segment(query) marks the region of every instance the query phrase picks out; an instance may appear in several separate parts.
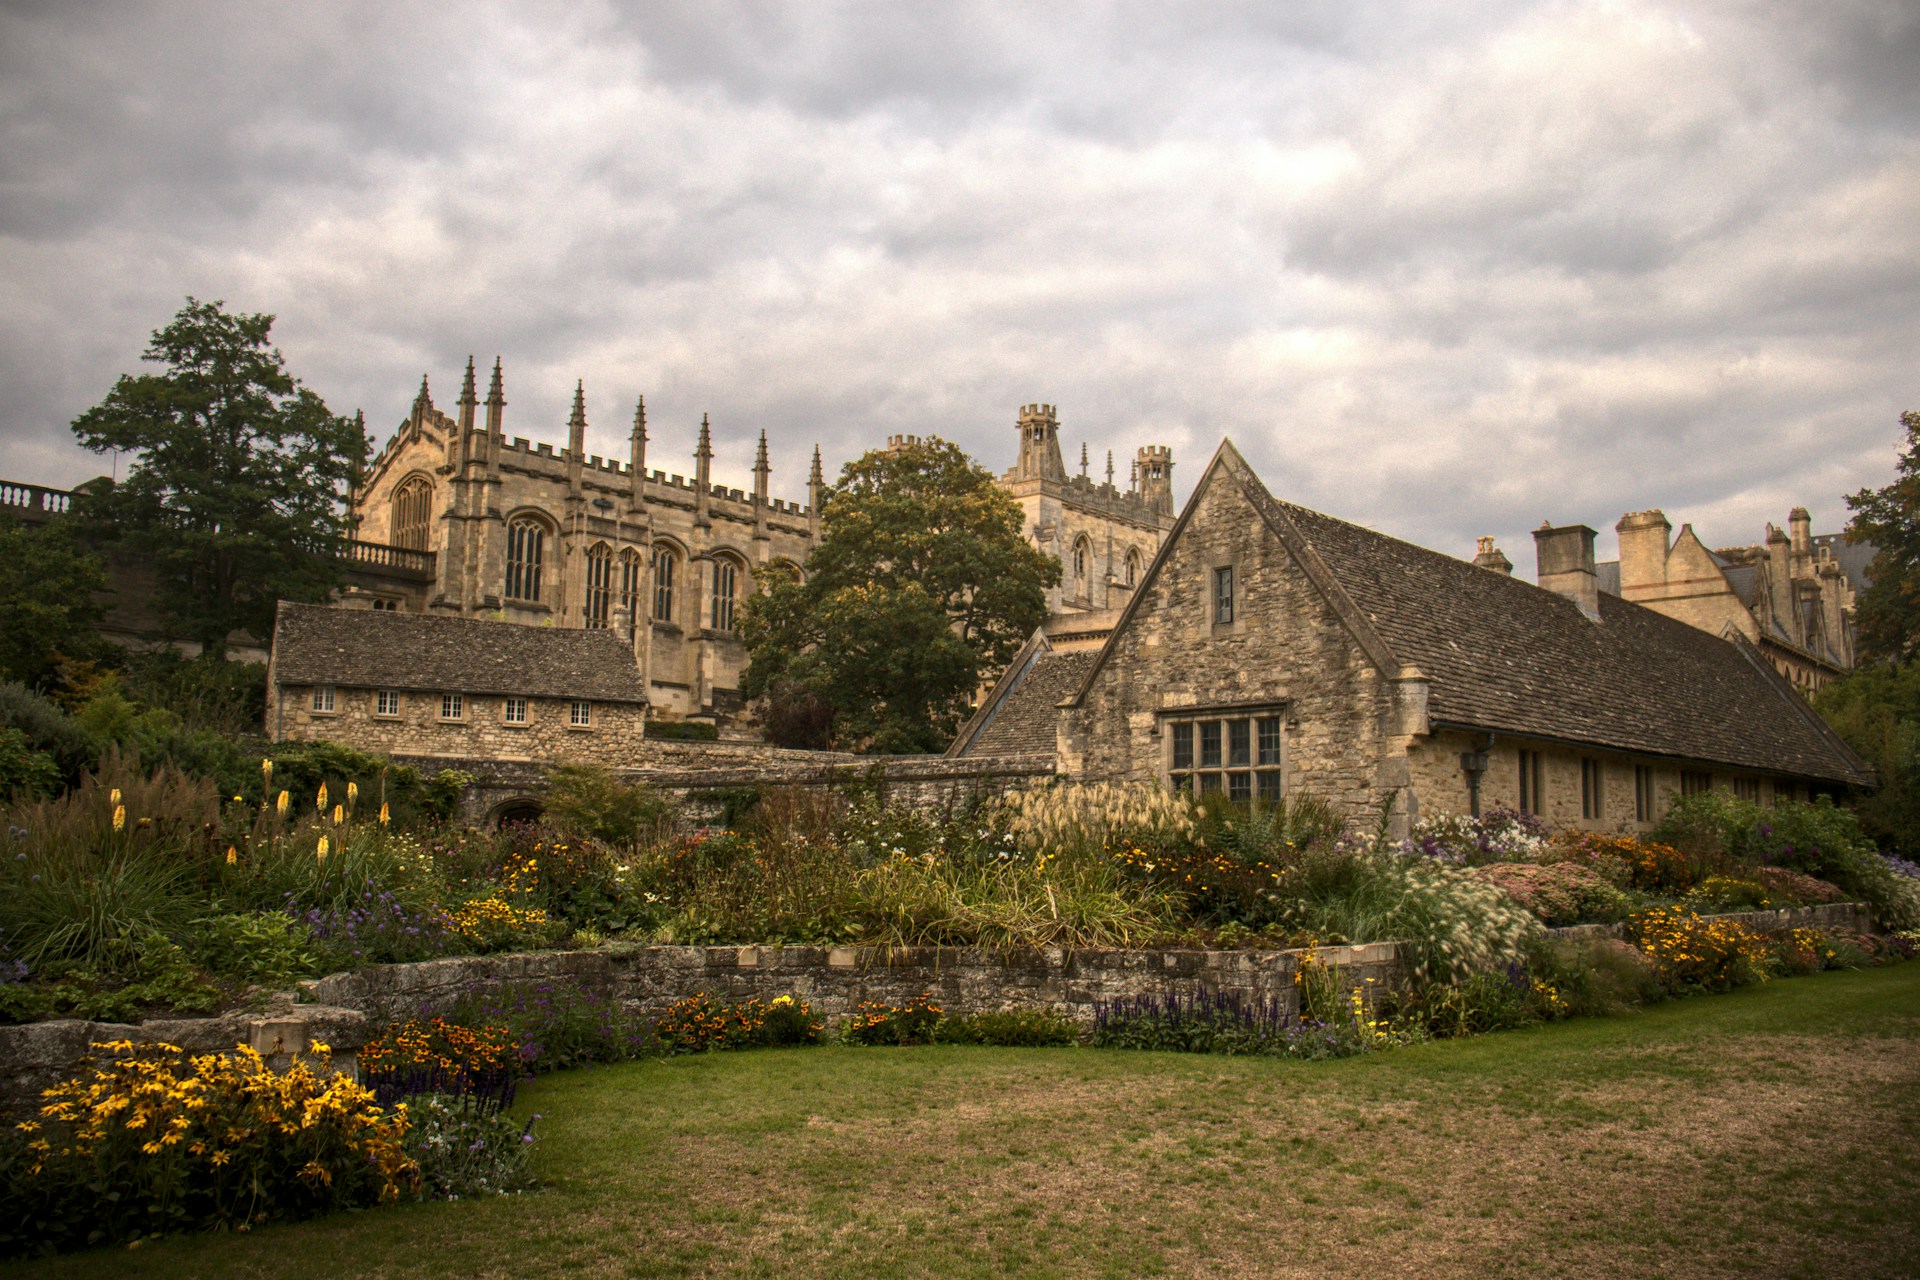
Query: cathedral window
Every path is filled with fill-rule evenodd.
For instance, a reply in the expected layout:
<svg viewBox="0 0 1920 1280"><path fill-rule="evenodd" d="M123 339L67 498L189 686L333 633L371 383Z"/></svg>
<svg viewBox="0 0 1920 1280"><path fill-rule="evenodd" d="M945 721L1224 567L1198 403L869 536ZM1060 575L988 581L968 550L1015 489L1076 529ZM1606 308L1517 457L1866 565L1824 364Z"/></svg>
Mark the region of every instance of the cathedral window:
<svg viewBox="0 0 1920 1280"><path fill-rule="evenodd" d="M506 597L514 600L537 601L541 598L541 580L546 528L540 521L531 517L520 517L509 523L508 530Z"/></svg>
<svg viewBox="0 0 1920 1280"><path fill-rule="evenodd" d="M711 628L717 631L733 631L734 618L739 578L739 568L731 559L718 558L713 561Z"/></svg>
<svg viewBox="0 0 1920 1280"><path fill-rule="evenodd" d="M588 550L586 562L585 626L590 629L606 629L609 625L612 595L613 559L611 548L604 543L598 543Z"/></svg>
<svg viewBox="0 0 1920 1280"><path fill-rule="evenodd" d="M428 549L431 512L431 485L423 476L413 476L401 484L395 492L392 502L391 540L394 546L423 551Z"/></svg>
<svg viewBox="0 0 1920 1280"><path fill-rule="evenodd" d="M312 693L312 711L327 714L333 713L335 709L335 690L333 686L315 686Z"/></svg>
<svg viewBox="0 0 1920 1280"><path fill-rule="evenodd" d="M1076 581L1083 583L1087 582L1090 559L1090 546L1086 538L1082 537L1075 541L1073 552L1073 570Z"/></svg>
<svg viewBox="0 0 1920 1280"><path fill-rule="evenodd" d="M655 622L672 622L674 617L674 598L677 557L671 548L663 544L655 546L652 563L654 584L652 617Z"/></svg>
<svg viewBox="0 0 1920 1280"><path fill-rule="evenodd" d="M1127 553L1124 563L1124 586L1131 587L1136 585L1139 568L1139 551L1130 549Z"/></svg>
<svg viewBox="0 0 1920 1280"><path fill-rule="evenodd" d="M637 621L640 607L640 595L642 587L642 562L639 552L632 548L626 548L619 555L620 575L620 608L631 624Z"/></svg>

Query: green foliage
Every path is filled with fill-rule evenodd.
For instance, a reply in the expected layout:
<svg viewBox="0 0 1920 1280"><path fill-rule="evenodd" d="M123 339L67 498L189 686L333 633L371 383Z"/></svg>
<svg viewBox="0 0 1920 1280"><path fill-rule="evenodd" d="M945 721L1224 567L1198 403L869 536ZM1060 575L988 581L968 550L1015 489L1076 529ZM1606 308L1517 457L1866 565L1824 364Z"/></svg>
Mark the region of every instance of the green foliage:
<svg viewBox="0 0 1920 1280"><path fill-rule="evenodd" d="M688 741L715 741L718 737L718 729L716 724L691 721L663 721L650 719L645 726L645 736L650 739Z"/></svg>
<svg viewBox="0 0 1920 1280"><path fill-rule="evenodd" d="M257 737L262 733L266 700L266 669L263 664L228 661L208 653L190 659L169 648L127 653L119 660L121 682L128 696L139 702L171 712L187 730L211 730L230 737Z"/></svg>
<svg viewBox="0 0 1920 1280"><path fill-rule="evenodd" d="M32 750L48 753L57 765L64 781L71 783L93 767L99 756L101 745L54 702L18 683L0 684L0 726L20 730Z"/></svg>
<svg viewBox="0 0 1920 1280"><path fill-rule="evenodd" d="M191 920L183 936L186 955L201 969L254 984L277 989L319 971L311 935L304 924L283 911L265 911L254 913L221 913Z"/></svg>
<svg viewBox="0 0 1920 1280"><path fill-rule="evenodd" d="M1380 1013L1400 1025L1413 1028L1425 1037L1448 1038L1483 1034L1526 1026L1538 1019L1529 999L1532 985L1524 973L1516 969L1510 972L1476 971L1454 982L1436 982L1411 987L1382 998Z"/></svg>
<svg viewBox="0 0 1920 1280"><path fill-rule="evenodd" d="M549 774L543 821L563 836L596 840L621 849L661 833L670 819L671 805L642 785L620 782L605 765L564 765Z"/></svg>
<svg viewBox="0 0 1920 1280"><path fill-rule="evenodd" d="M253 761L245 795L270 802L279 790L286 790L298 805L310 805L323 784L336 803L346 799L349 783L358 789L360 802L372 810L387 802L396 823L416 818L440 819L450 808L448 794L456 797L467 781L456 771L444 771L429 782L410 766L394 764L383 756L328 741L273 744L271 755L273 770L270 784L265 781L258 760Z"/></svg>
<svg viewBox="0 0 1920 1280"><path fill-rule="evenodd" d="M0 680L43 685L52 675L60 657L79 658L101 649L97 629L102 612L95 595L107 588L105 569L97 555L77 544L74 524L59 519L32 528L7 515L0 515Z"/></svg>
<svg viewBox="0 0 1920 1280"><path fill-rule="evenodd" d="M842 1044L858 1046L933 1044L936 1029L941 1021L942 1008L933 1001L930 993L922 993L899 1005L884 1001L864 1001L840 1025L839 1038Z"/></svg>
<svg viewBox="0 0 1920 1280"><path fill-rule="evenodd" d="M531 1169L534 1117L522 1123L465 1095L427 1094L407 1098L407 1128L403 1143L407 1154L419 1168L422 1195L432 1199L457 1200L531 1190L539 1184Z"/></svg>
<svg viewBox="0 0 1920 1280"><path fill-rule="evenodd" d="M1920 651L1920 412L1908 411L1900 415L1906 443L1896 462L1897 479L1878 490L1863 489L1846 499L1854 514L1845 532L1849 541L1871 543L1877 552L1868 573L1872 584L1857 596L1857 616L1861 649L1868 655L1905 663Z"/></svg>
<svg viewBox="0 0 1920 1280"><path fill-rule="evenodd" d="M1852 803L1864 827L1884 849L1911 857L1920 856L1920 664L1906 662L1865 664L1816 692L1813 704L1849 745L1876 768L1880 787L1856 796Z"/></svg>
<svg viewBox="0 0 1920 1280"><path fill-rule="evenodd" d="M0 727L0 800L21 796L36 797L51 795L61 785L61 769L51 754L33 749L23 731L9 727Z"/></svg>
<svg viewBox="0 0 1920 1280"><path fill-rule="evenodd" d="M748 697L763 697L781 683L809 688L834 714L833 739L866 751L929 752L952 738L982 677L1004 666L1045 616L1045 591L1059 581L1059 563L1032 548L1022 536L1019 507L955 445L932 439L869 453L850 463L823 504L824 536L807 561L805 579L790 565L769 566L742 611L740 632L751 659L741 685Z"/></svg>
<svg viewBox="0 0 1920 1280"><path fill-rule="evenodd" d="M143 359L167 366L166 374L121 377L100 405L77 417L72 428L82 444L95 452L117 450L134 456L126 481L87 497L82 511L107 536L117 537L152 566L160 581L156 604L177 634L223 653L230 631L267 637L277 599L323 601L337 580L336 542L346 532L341 496L366 446L357 424L330 412L320 398L288 374L279 352L268 345L272 316L235 314L191 298L168 326L155 332Z"/></svg>
<svg viewBox="0 0 1920 1280"><path fill-rule="evenodd" d="M936 1043L985 1045L1009 1047L1050 1047L1078 1044L1083 1034L1080 1024L1070 1016L1053 1008L1008 1008L999 1010L946 1016L936 1025L933 1038Z"/></svg>

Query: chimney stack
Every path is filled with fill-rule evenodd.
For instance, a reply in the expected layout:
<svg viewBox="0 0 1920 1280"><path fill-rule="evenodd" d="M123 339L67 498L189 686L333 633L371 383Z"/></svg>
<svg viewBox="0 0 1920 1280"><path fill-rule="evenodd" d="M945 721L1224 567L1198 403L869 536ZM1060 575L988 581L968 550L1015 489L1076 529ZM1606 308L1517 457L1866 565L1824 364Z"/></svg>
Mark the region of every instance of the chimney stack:
<svg viewBox="0 0 1920 1280"><path fill-rule="evenodd" d="M1544 524L1532 534L1536 542L1538 586L1573 600L1590 620L1599 621L1599 596L1595 566L1595 530L1583 524L1559 527Z"/></svg>
<svg viewBox="0 0 1920 1280"><path fill-rule="evenodd" d="M1492 536L1480 536L1477 541L1477 552L1473 561L1475 565L1503 575L1510 576L1513 568L1511 561L1498 549Z"/></svg>

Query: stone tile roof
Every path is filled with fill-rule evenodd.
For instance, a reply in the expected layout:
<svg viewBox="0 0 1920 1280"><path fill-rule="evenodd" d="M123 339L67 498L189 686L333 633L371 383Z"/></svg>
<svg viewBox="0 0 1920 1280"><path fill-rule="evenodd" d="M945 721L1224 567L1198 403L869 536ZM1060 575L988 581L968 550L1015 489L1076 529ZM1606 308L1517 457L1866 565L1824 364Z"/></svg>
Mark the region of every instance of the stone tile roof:
<svg viewBox="0 0 1920 1280"><path fill-rule="evenodd" d="M1057 746L1058 704L1077 690L1100 652L1094 649L1058 653L1042 650L1028 654L1009 686L996 690L986 707L984 721L970 726L952 754L966 757L1053 753Z"/></svg>
<svg viewBox="0 0 1920 1280"><path fill-rule="evenodd" d="M486 620L297 604L283 601L278 604L272 659L274 678L279 685L333 684L346 687L577 699L615 703L646 703L646 688L628 644L612 631L538 627Z"/></svg>
<svg viewBox="0 0 1920 1280"><path fill-rule="evenodd" d="M1415 664L1431 681L1429 715L1436 722L1851 783L1870 783L1872 771L1823 724L1804 699L1751 650L1612 595L1599 595L1600 621L1591 623L1571 600L1536 586L1272 497L1248 469L1252 497L1284 515L1324 559L1339 584L1377 628L1400 662Z"/></svg>

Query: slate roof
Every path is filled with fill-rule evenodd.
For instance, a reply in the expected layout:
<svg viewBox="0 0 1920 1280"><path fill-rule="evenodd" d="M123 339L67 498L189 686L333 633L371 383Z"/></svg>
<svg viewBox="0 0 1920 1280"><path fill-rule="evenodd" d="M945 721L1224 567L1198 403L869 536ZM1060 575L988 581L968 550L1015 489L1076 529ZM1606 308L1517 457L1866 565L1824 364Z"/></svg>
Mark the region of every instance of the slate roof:
<svg viewBox="0 0 1920 1280"><path fill-rule="evenodd" d="M1612 595L1599 595L1600 621L1588 620L1572 600L1530 584L1273 497L1229 443L1224 442L1148 578L1180 537L1203 489L1212 482L1236 483L1277 534L1302 539L1327 567L1335 592L1344 592L1401 664L1413 664L1430 679L1429 714L1434 723L1857 784L1871 784L1873 771L1828 729L1797 692L1751 647L1714 636ZM1084 695L1097 663L1075 695Z"/></svg>
<svg viewBox="0 0 1920 1280"><path fill-rule="evenodd" d="M1041 647L1024 652L1017 660L1012 682L996 689L983 708L985 717L969 724L948 754L962 756L989 756L1055 752L1059 703L1077 691L1100 651L1089 649L1056 654Z"/></svg>
<svg viewBox="0 0 1920 1280"><path fill-rule="evenodd" d="M281 685L331 684L345 687L576 699L614 703L646 703L646 688L628 644L613 631L539 627L486 620L297 604L283 601L278 604L272 661L275 682Z"/></svg>

